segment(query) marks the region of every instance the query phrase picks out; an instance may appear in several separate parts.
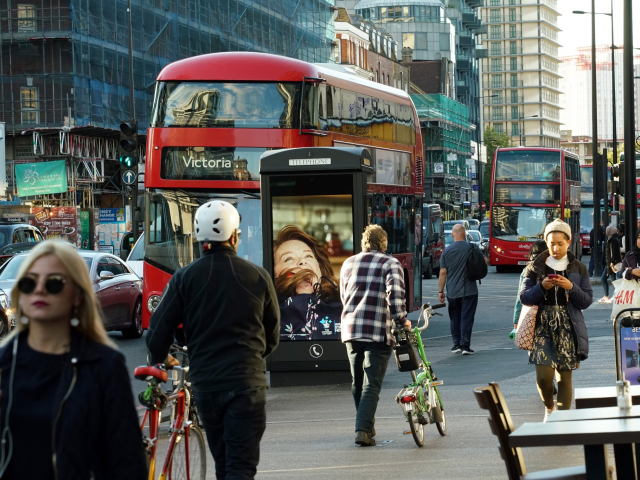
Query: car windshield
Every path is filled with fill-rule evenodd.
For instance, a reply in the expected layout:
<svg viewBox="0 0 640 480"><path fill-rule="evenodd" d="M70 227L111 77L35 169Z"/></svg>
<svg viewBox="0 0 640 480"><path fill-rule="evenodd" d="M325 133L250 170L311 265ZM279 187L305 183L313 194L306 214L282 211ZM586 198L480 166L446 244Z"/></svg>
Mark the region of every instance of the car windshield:
<svg viewBox="0 0 640 480"><path fill-rule="evenodd" d="M144 261L144 244L145 242L144 237L144 233L142 233L139 238L129 256L126 261Z"/></svg>
<svg viewBox="0 0 640 480"><path fill-rule="evenodd" d="M242 233L237 255L257 265L262 265L262 231L260 198L249 193L235 194L223 194L206 191L167 190L155 189L149 194L149 228L145 230L145 253L144 260L152 265L165 271L171 273L199 258L201 254L201 246L196 240L194 228L194 218L197 208L210 200L219 199L232 203L238 210L241 217L240 229Z"/></svg>
<svg viewBox="0 0 640 480"><path fill-rule="evenodd" d="M0 280L13 280L17 279L18 272L22 264L27 257L28 259L28 255L24 255L20 256L14 256L2 266L0 273ZM91 267L92 257L88 257L82 256L89 269L89 271Z"/></svg>
<svg viewBox="0 0 640 480"><path fill-rule="evenodd" d="M38 243L34 241L33 243L11 244L5 246L0 249L0 255L14 255L28 251L35 247Z"/></svg>
<svg viewBox="0 0 640 480"><path fill-rule="evenodd" d="M85 262L89 270L90 272L91 270L91 268L93 257L86 256L82 256L82 258Z"/></svg>
<svg viewBox="0 0 640 480"><path fill-rule="evenodd" d="M481 236L479 231L475 230L471 230L467 233L469 233L473 239L474 242L480 242L481 240Z"/></svg>
<svg viewBox="0 0 640 480"><path fill-rule="evenodd" d="M445 246L447 246L454 242L451 232L452 231L448 231L446 232L445 233L444 239L445 241Z"/></svg>
<svg viewBox="0 0 640 480"><path fill-rule="evenodd" d="M516 207L494 206L491 217L492 225L491 236L502 240L517 241L528 241L543 238L544 230L547 224L560 217L561 212L559 208L530 207Z"/></svg>
<svg viewBox="0 0 640 480"><path fill-rule="evenodd" d="M482 222L482 223L479 230L483 237L487 237L489 236L490 222Z"/></svg>

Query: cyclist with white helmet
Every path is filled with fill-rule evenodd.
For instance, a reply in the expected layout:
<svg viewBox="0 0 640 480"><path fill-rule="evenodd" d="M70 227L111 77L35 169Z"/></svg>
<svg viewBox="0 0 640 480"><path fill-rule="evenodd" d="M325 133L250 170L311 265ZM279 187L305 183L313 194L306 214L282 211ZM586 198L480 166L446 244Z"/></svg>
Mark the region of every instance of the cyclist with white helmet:
<svg viewBox="0 0 640 480"><path fill-rule="evenodd" d="M280 314L275 290L270 275L263 269L237 256L240 233L240 217L235 207L228 202L213 200L199 207L195 216L195 238L203 244L203 255L199 259L175 272L166 288L159 306L151 318L146 341L153 363L165 362L177 328L182 323L187 343L190 363L190 376L199 416L206 430L209 447L214 458L217 478L254 479L259 461L259 445L266 426L266 374L265 357L275 349L278 343Z"/></svg>

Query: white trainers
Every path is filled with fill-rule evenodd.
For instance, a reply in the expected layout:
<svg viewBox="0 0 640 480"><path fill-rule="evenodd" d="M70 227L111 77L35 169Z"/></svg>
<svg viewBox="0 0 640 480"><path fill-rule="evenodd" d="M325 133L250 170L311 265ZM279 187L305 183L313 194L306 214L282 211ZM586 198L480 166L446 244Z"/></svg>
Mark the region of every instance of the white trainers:
<svg viewBox="0 0 640 480"><path fill-rule="evenodd" d="M545 406L545 413L543 421L543 423L546 423L548 419L549 416L552 412L557 410L555 404L554 407L550 408L546 408Z"/></svg>

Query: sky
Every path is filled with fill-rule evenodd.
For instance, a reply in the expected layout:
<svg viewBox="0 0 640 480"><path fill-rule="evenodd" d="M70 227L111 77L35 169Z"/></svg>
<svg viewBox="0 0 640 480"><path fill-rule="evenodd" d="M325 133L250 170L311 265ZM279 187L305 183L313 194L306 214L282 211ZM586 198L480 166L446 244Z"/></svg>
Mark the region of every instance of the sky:
<svg viewBox="0 0 640 480"><path fill-rule="evenodd" d="M559 42L562 46L559 51L559 56L573 55L578 47L591 46L591 15L582 15L572 14L573 10L591 11L592 0L558 0L558 9L561 14L558 18L558 27L562 30L559 34ZM611 17L604 15L596 15L596 44L611 44ZM623 0L613 0L613 4L615 32L614 40L617 45L623 45L624 32L623 23L624 4ZM634 47L640 48L640 2L634 0L633 16L634 20ZM610 13L611 9L611 0L595 0L596 12Z"/></svg>

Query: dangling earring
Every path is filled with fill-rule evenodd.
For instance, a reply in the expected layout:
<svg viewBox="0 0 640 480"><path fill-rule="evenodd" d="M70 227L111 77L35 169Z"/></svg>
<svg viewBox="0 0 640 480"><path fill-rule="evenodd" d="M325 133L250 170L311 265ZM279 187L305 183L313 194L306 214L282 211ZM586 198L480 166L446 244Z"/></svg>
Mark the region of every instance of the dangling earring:
<svg viewBox="0 0 640 480"><path fill-rule="evenodd" d="M21 322L21 324L26 325L29 323L29 318L25 316L22 316L20 320Z"/></svg>
<svg viewBox="0 0 640 480"><path fill-rule="evenodd" d="M70 321L70 323L72 327L78 327L80 323L80 321L77 317L77 307L74 307L73 317Z"/></svg>

